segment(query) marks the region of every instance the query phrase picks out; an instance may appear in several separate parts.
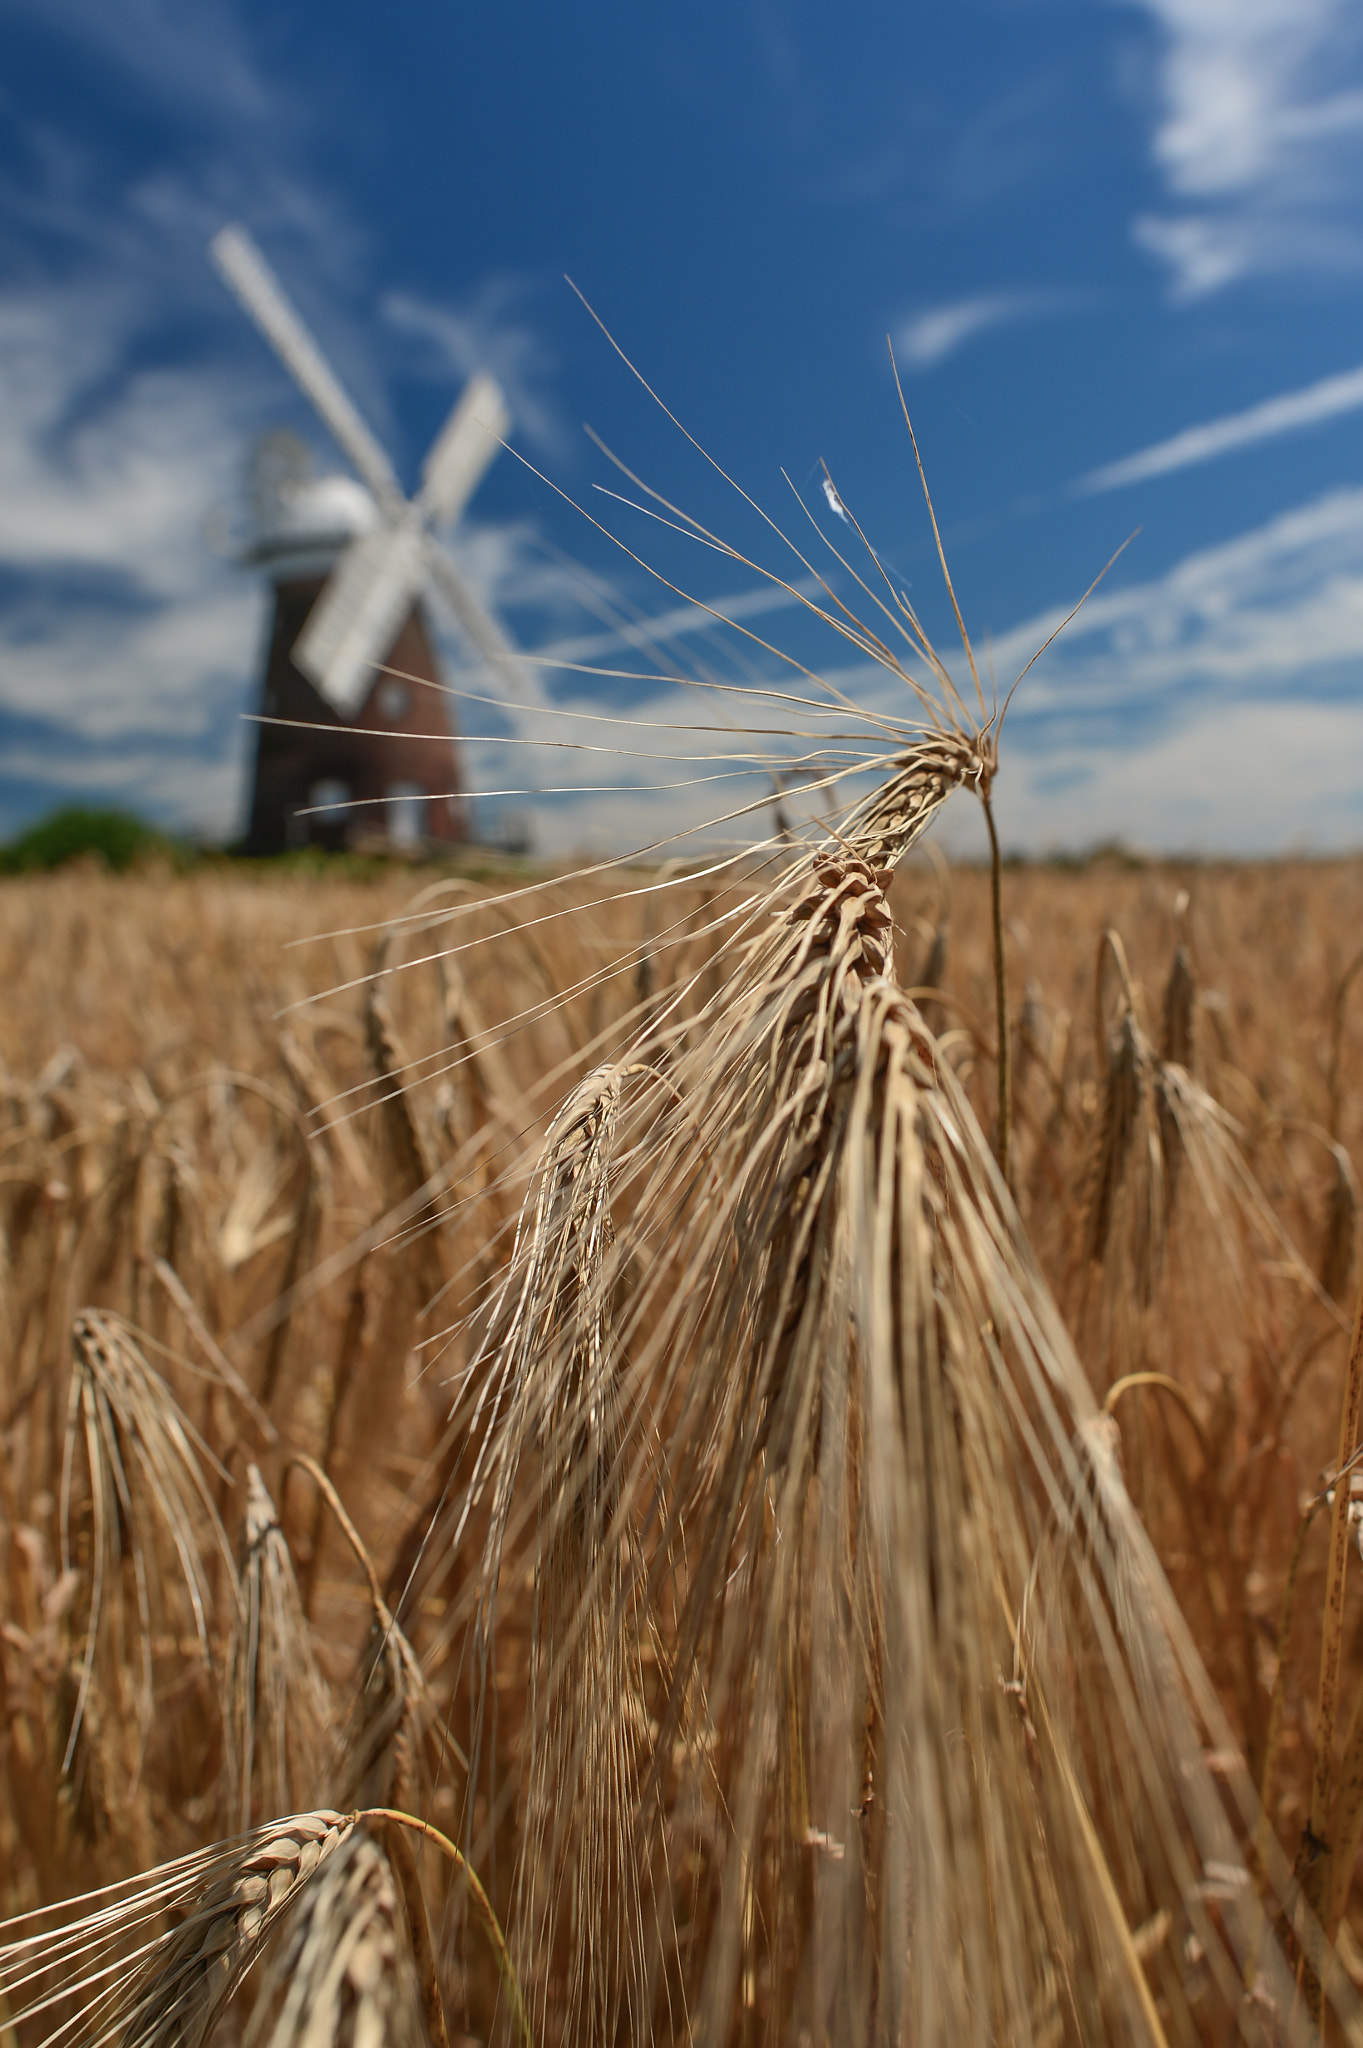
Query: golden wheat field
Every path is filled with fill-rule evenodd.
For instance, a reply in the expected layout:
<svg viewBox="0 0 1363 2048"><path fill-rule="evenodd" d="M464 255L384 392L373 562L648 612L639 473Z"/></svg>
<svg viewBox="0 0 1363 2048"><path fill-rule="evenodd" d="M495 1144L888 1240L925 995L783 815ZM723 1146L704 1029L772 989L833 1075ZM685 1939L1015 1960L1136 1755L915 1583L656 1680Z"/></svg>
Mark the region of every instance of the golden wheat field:
<svg viewBox="0 0 1363 2048"><path fill-rule="evenodd" d="M1007 1183L997 1168L998 1061L989 874L896 858L883 804L836 848L712 877L632 867L574 879L524 873L61 872L0 885L0 1912L0 2043L43 2043L796 2042L1037 2043L1363 2040L1363 1476L1336 1479L1358 1443L1358 1177L1363 1125L1363 862L1009 868L1002 877L1011 1087Z"/></svg>

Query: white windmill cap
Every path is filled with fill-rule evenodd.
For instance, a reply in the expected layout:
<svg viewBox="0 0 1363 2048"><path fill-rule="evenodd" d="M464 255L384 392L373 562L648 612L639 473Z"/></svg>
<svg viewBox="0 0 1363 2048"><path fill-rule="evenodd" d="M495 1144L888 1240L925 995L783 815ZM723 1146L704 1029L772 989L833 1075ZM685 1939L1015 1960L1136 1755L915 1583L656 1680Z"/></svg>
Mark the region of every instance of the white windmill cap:
<svg viewBox="0 0 1363 2048"><path fill-rule="evenodd" d="M263 501L257 500L255 529L246 552L246 559L267 569L276 580L325 572L348 542L374 531L381 517L372 494L354 478L339 473L315 477L281 477Z"/></svg>

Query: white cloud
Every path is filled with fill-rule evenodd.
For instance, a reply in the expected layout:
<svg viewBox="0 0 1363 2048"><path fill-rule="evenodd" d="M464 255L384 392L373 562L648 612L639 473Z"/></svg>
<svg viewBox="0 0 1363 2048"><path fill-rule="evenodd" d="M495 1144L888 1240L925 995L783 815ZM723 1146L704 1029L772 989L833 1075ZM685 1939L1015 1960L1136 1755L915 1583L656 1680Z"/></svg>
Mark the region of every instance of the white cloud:
<svg viewBox="0 0 1363 2048"><path fill-rule="evenodd" d="M241 798L246 740L238 746L219 748L214 757L206 758L202 745L126 745L114 751L64 755L58 762L47 745L11 745L4 749L5 775L25 784L40 800L39 811L75 800L127 809L212 844L235 835L243 825Z"/></svg>
<svg viewBox="0 0 1363 2048"><path fill-rule="evenodd" d="M202 370L115 371L129 339L90 289L0 300L0 386L6 397L0 413L0 559L28 569L65 569L121 575L146 594L175 592L202 580L207 506L235 485L241 458L245 392Z"/></svg>
<svg viewBox="0 0 1363 2048"><path fill-rule="evenodd" d="M1 767L7 781L26 780L34 792L78 786L130 801L133 790L159 815L226 831L234 823L235 799L224 802L224 756L239 773L236 734L224 741L225 709L235 710L254 664L261 601L250 580L209 551L204 531L206 513L236 486L251 396L238 382L200 370L128 370L129 309L122 294L101 292L96 281L84 290L33 291L0 302L0 563L20 581L0 614L0 694L9 733Z"/></svg>
<svg viewBox="0 0 1363 2048"><path fill-rule="evenodd" d="M899 359L911 369L928 369L947 359L969 341L988 330L1051 310L1058 304L1056 296L1024 291L1005 291L969 297L922 309L901 322L894 341Z"/></svg>
<svg viewBox="0 0 1363 2048"><path fill-rule="evenodd" d="M741 593L718 594L704 604L683 603L665 613L634 619L620 613L618 594L613 609L621 622L605 632L558 641L543 650L545 656L567 662L590 662L640 649L655 651L685 635L703 634L722 629L716 613L724 620L743 621L795 606L799 601L791 589L802 589L814 596L818 587L807 577L789 589L765 582Z"/></svg>
<svg viewBox="0 0 1363 2048"><path fill-rule="evenodd" d="M1022 684L1005 729L1005 771L998 782L1001 825L1011 843L1037 851L1116 837L1146 848L1273 853L1301 843L1320 848L1363 845L1363 489L1330 493L1214 549L1192 555L1158 579L1092 598ZM1019 670L1064 616L1058 609L1009 631L993 650L1001 678Z"/></svg>
<svg viewBox="0 0 1363 2048"><path fill-rule="evenodd" d="M1348 8L1339 0L1146 0L1167 33L1164 67L1166 113L1154 140L1154 154L1174 193L1202 200L1264 184L1283 169L1294 145L1357 129L1363 122L1363 94L1355 91L1312 97L1329 72L1330 58L1348 44Z"/></svg>
<svg viewBox="0 0 1363 2048"><path fill-rule="evenodd" d="M646 616L597 583L587 592L565 563L553 562L550 583L536 588L536 602L577 605L600 617L606 631L553 636L527 668L526 710L518 713L472 703L458 712L465 734L506 732L508 745L465 739L464 750L475 799L481 791L490 799L477 807L485 832L503 807L531 818L537 851L563 857L587 849L617 853L679 835L678 854L761 838L770 828L771 781L754 762L790 753L782 739L745 733L745 720L781 727L784 710L766 699L716 693L710 685L732 679L736 664L716 654L724 633L716 612L737 623L792 609L799 599L769 583L714 597L713 604L686 603ZM627 679L601 703L606 685L599 674L581 676L555 663L579 663L659 678L643 685ZM509 554L494 581L509 604L526 591L515 561ZM723 816L754 802L762 806L754 819ZM485 692L487 682L470 673L468 688ZM462 650L446 645L453 674ZM784 684L801 690L802 678L786 675ZM688 687L676 677L693 677L701 687Z"/></svg>
<svg viewBox="0 0 1363 2048"><path fill-rule="evenodd" d="M1161 699L1166 712L1196 688L1212 688L1220 695L1309 693L1311 671L1351 663L1352 686L1363 701L1363 488L1330 492L1222 545L1190 555L1160 579L1092 597L1023 685L1025 713L1058 708L1113 716L1134 705L1148 711ZM999 675L1020 669L1064 617L1059 609L1010 630L994 643Z"/></svg>
<svg viewBox="0 0 1363 2048"><path fill-rule="evenodd" d="M1246 703L1229 716L1223 706L1194 702L1176 724L1142 742L1103 750L1057 744L1043 762L1007 742L995 794L996 817L1004 847L1038 856L1114 843L1149 853L1252 857L1354 851L1363 843L1363 789L1356 765L1363 754L1363 703L1307 703ZM977 804L957 797L945 814L937 838L953 860L987 858L987 837Z"/></svg>
<svg viewBox="0 0 1363 2048"><path fill-rule="evenodd" d="M1308 387L1264 401L1248 409L1185 429L1176 435L1089 473L1075 488L1088 495L1114 489L1197 464L1276 436L1312 426L1363 406L1363 371L1363 367L1322 379Z"/></svg>
<svg viewBox="0 0 1363 2048"><path fill-rule="evenodd" d="M1247 273L1356 264L1363 252L1353 225L1353 197L1363 156L1363 87L1358 14L1347 0L1137 0L1161 30L1160 78L1161 113L1152 138L1152 155L1177 212L1145 215L1134 224L1137 238L1170 268L1176 297L1206 296Z"/></svg>
<svg viewBox="0 0 1363 2048"><path fill-rule="evenodd" d="M1183 301L1208 296L1255 267L1256 239L1243 223L1224 218L1193 217L1173 218L1146 215L1137 218L1132 227L1135 240L1169 269L1174 279L1175 297Z"/></svg>

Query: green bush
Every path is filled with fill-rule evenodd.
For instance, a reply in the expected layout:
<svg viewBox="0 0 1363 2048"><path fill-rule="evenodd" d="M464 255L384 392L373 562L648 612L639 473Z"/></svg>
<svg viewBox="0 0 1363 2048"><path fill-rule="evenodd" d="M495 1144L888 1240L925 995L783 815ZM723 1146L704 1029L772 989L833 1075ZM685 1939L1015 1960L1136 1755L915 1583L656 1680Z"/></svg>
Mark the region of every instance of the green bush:
<svg viewBox="0 0 1363 2048"><path fill-rule="evenodd" d="M185 851L179 844L132 815L118 810L73 806L61 808L23 832L0 851L0 874L53 870L81 857L95 856L114 872L123 872L148 856L159 855L178 861Z"/></svg>

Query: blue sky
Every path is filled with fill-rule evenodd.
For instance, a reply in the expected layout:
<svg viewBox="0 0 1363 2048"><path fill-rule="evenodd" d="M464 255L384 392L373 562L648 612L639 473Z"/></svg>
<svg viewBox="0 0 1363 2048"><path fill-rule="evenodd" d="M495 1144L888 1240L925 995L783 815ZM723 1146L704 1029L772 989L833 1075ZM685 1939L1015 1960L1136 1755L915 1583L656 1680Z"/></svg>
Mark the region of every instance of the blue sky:
<svg viewBox="0 0 1363 2048"><path fill-rule="evenodd" d="M238 822L264 593L211 544L239 502L245 456L261 428L291 423L333 464L324 436L205 260L208 237L230 218L249 226L409 483L464 376L487 367L509 391L515 447L549 482L502 454L450 545L521 644L630 667L597 599L655 618L677 603L557 494L560 489L696 597L759 606L758 579L599 494L621 481L580 430L588 421L647 483L783 573L780 547L641 391L562 279L568 272L676 415L762 507L819 546L781 471L836 543L846 533L820 493L820 460L945 649L950 624L885 351L893 338L966 617L1005 685L1133 527L1142 529L1080 617L1028 676L1009 716L998 802L1007 842L1037 851L1118 836L1152 848L1246 851L1357 846L1363 834L1363 13L1340 0L960 0L952 8L695 0L687 8L246 4L246 0L0 0L6 55L0 100L0 832L69 797L117 801L214 833ZM465 722L522 743L468 748L472 775L487 787L623 781L625 794L525 801L543 846L616 843L719 808L713 791L641 787L702 770L547 753L534 740L566 729L549 708L508 720L468 707ZM535 668L533 696L546 707L639 709L651 722L637 749L685 756L678 695ZM749 622L886 709L895 693L770 603ZM706 635L667 643L670 660L723 666ZM451 636L451 675L477 689Z"/></svg>

